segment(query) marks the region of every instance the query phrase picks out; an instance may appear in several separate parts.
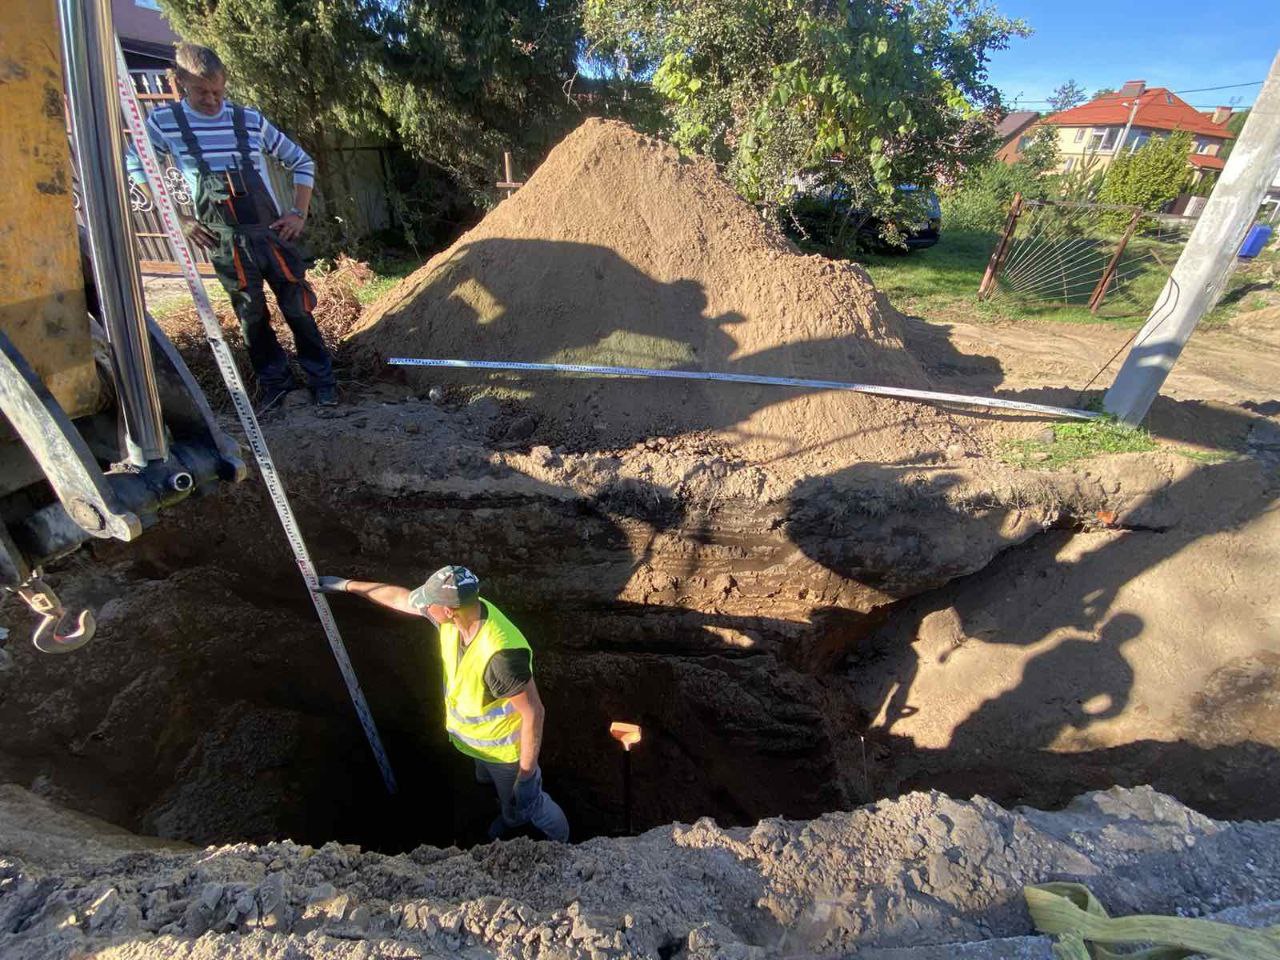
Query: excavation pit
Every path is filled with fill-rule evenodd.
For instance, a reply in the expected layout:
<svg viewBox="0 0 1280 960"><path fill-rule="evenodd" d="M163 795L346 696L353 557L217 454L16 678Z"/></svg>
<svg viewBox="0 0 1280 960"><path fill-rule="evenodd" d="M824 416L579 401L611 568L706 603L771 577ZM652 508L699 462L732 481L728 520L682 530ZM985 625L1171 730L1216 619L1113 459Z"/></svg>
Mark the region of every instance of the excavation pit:
<svg viewBox="0 0 1280 960"><path fill-rule="evenodd" d="M523 412L483 399L440 406L387 389L336 414L291 409L268 429L319 570L410 585L444 562L467 562L485 579L484 592L529 634L548 719L542 760L547 788L568 811L577 840L624 831L622 752L608 729L617 719L640 724L645 737L631 754L636 829L709 817L743 826L768 817L809 818L917 787L1054 807L1086 788L1149 782L1214 816L1275 816L1267 779L1275 764L1274 661L1204 650L1202 694L1174 710L1140 676L1145 663L1200 655L1179 649L1133 656L1133 644L1159 644L1160 624L1106 614L1086 642L1089 604L1124 606L1123 581L1186 554L1216 531L1271 519L1257 466L1238 462L1189 473L1162 493L1173 511L1231 489L1219 516L1169 532L1104 533L1052 518L1064 501L1050 498L1037 514L1026 490L1007 504L971 495L964 469L864 467L759 498L752 466L692 471L709 456L676 438L606 454L494 443ZM14 667L0 674L0 776L133 831L204 844L291 838L316 845L335 839L385 851L483 842L495 800L443 736L438 654L430 627L350 597L334 596L332 606L403 789L389 799L274 517L261 488L249 483L174 513L134 545L103 544L56 574L65 597L100 609L100 637L73 657L46 657L13 643ZM948 733L911 726L939 714L939 698L970 703ZM989 699L966 688L1020 670L1024 681ZM986 651L1006 657L976 677L962 661ZM1107 499L1077 492L1079 517ZM1044 648L1074 622L1082 632Z"/></svg>
<svg viewBox="0 0 1280 960"><path fill-rule="evenodd" d="M646 731L631 757L636 828L706 818L743 826L768 817L808 818L920 787L1051 808L1090 788L1150 783L1214 817L1280 815L1270 781L1280 740L1273 613L1234 602L1238 575L1262 598L1280 596L1268 543L1280 542L1272 476L1249 460L1207 465L1157 453L1059 474L1011 469L992 456L1002 439L1042 428L1024 418L965 415L876 397L734 385L412 374L391 380L383 361L398 355L660 366L931 387L925 368L1000 377L999 363L929 344L927 361L906 348L907 326L856 265L800 256L704 165L614 123L590 122L565 141L517 194L371 309L344 343L344 358L369 380L334 411L291 404L264 424L319 572L412 585L446 562L466 563L485 580L484 592L528 634L548 718L542 760L547 789L568 812L577 840L624 829L622 754L608 726L633 721ZM343 596L331 602L402 788L389 799L269 503L253 481L172 512L135 544L99 544L53 573L63 599L99 609L99 638L76 655L50 659L14 642L26 624L9 616L13 663L0 673L0 778L134 831L198 843L343 840L386 851L481 842L495 807L443 734L438 657L429 627ZM1255 425L1239 408L1228 415L1241 437Z"/></svg>

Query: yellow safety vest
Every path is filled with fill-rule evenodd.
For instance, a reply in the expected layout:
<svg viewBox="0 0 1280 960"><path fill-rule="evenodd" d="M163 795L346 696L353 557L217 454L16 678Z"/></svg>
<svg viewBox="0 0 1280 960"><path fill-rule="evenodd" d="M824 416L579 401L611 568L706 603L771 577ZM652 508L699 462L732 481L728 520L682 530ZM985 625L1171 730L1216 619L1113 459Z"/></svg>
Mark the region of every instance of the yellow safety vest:
<svg viewBox="0 0 1280 960"><path fill-rule="evenodd" d="M485 670L493 654L505 649L529 649L532 666L532 651L523 635L494 605L480 598L487 614L476 636L459 657L460 632L451 621L438 627L444 668L446 728L455 747L464 754L489 762L510 763L519 761L522 717L507 698L489 701L484 682Z"/></svg>

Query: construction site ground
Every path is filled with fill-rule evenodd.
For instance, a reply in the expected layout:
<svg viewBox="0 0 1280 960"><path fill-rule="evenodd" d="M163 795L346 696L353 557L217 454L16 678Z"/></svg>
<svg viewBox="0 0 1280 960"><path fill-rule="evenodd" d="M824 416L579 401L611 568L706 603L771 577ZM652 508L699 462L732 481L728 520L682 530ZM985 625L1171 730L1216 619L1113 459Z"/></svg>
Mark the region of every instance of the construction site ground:
<svg viewBox="0 0 1280 960"><path fill-rule="evenodd" d="M1073 325L935 322L898 313L856 265L800 256L706 167L620 125L592 121L569 137L511 200L368 309L343 285L359 266L339 267L321 300L344 377L342 407L318 410L300 392L263 423L320 571L413 585L443 562L465 562L530 638L548 718L542 771L573 824L575 844L483 843L493 797L442 737L438 656L422 624L338 596L333 606L403 788L387 798L263 489L252 481L173 512L135 544L99 543L51 574L63 598L99 609L100 637L73 657L44 658L20 641L27 625L9 604L0 659L0 956L11 957L692 957L1050 957L1020 901L1022 885L1056 878L1087 881L1113 913L1160 912L1275 924L1280 888L1274 779L1280 742L1279 316L1275 308L1241 313L1194 338L1148 420L1155 449L1059 462L1053 425L1022 414L936 407L858 395L744 386L389 371L388 356L584 361L851 380L1076 405L1096 400L1109 375L1080 392L1133 331ZM611 720L639 722L645 737L631 756L636 837L624 837L622 753L607 734ZM216 385L191 316L164 320L212 396Z"/></svg>

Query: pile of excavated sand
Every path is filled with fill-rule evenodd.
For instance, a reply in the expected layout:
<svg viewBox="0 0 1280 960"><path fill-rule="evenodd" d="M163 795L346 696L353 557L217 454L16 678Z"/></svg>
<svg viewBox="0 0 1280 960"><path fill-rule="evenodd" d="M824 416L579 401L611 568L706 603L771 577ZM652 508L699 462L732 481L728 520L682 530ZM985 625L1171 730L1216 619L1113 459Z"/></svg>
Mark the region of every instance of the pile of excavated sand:
<svg viewBox="0 0 1280 960"><path fill-rule="evenodd" d="M722 829L709 819L657 828L637 837L565 845L518 840L464 851L424 847L393 857L331 842L318 850L287 841L195 849L145 840L64 810L18 787L0 784L0 954L8 960L42 960L89 955L127 960L320 957L355 960L462 957L507 960L763 960L857 956L866 960L936 960L956 957L1051 960L1051 943L1035 934L1021 895L1024 885L1067 879L1086 882L1112 914L1212 915L1243 926L1275 923L1280 892L1280 822L1216 822L1146 787L1080 796L1063 811L1005 810L982 798L959 802L939 793L919 793L807 822L767 819L752 827Z"/></svg>
<svg viewBox="0 0 1280 960"><path fill-rule="evenodd" d="M395 356L576 363L748 373L925 387L924 371L902 345L901 320L856 264L800 254L720 177L711 163L682 158L676 149L613 121L589 120L557 146L526 184L450 248L438 255L370 309L353 334L356 351L383 359ZM616 449L647 437L704 433L749 462L789 460L782 473L811 473L831 464L901 461L960 442L947 415L930 408L870 396L713 383L555 378L533 375L505 383L513 396L525 397L538 423L532 440L582 449ZM485 375L428 372L421 382L484 383Z"/></svg>

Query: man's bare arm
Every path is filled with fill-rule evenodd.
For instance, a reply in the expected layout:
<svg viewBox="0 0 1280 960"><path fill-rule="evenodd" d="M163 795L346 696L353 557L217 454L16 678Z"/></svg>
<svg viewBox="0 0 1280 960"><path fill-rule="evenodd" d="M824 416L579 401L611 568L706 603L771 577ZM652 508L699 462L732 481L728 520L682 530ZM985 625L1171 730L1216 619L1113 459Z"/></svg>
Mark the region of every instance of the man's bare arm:
<svg viewBox="0 0 1280 960"><path fill-rule="evenodd" d="M542 740L545 709L538 693L535 681L531 678L523 690L511 697L510 701L522 718L520 746L519 778L524 779L533 776L538 766L538 760Z"/></svg>
<svg viewBox="0 0 1280 960"><path fill-rule="evenodd" d="M385 583L321 577L321 588L327 592L343 592L357 595L377 604L410 615L421 616L423 612L409 603L410 592L407 588ZM332 583L326 584L326 579Z"/></svg>

